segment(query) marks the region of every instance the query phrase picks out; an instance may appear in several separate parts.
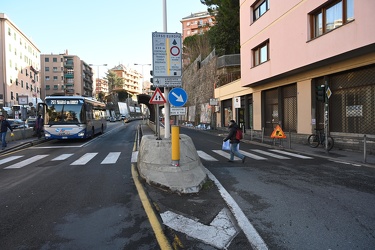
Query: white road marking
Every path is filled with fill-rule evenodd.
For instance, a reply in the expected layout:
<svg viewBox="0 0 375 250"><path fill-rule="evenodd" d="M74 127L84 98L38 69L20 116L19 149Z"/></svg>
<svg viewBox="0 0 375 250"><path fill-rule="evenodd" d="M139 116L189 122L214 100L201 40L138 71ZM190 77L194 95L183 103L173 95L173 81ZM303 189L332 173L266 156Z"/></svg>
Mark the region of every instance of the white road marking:
<svg viewBox="0 0 375 250"><path fill-rule="evenodd" d="M106 157L101 163L102 164L112 164L116 163L121 153L122 152L110 152Z"/></svg>
<svg viewBox="0 0 375 250"><path fill-rule="evenodd" d="M199 150L197 150L197 152L200 158L201 158L207 161L219 161L213 157L212 156L208 154L203 151Z"/></svg>
<svg viewBox="0 0 375 250"><path fill-rule="evenodd" d="M267 160L267 158L262 157L251 153L245 152L247 151L240 150L239 152L244 155L250 158L257 160Z"/></svg>
<svg viewBox="0 0 375 250"><path fill-rule="evenodd" d="M22 155L20 156L14 156L8 157L4 159L0 160L0 165L14 160L20 158L24 156Z"/></svg>
<svg viewBox="0 0 375 250"><path fill-rule="evenodd" d="M58 161L65 160L74 154L63 154L51 160L54 161Z"/></svg>
<svg viewBox="0 0 375 250"><path fill-rule="evenodd" d="M275 158L280 159L290 159L290 158L283 156L282 156L275 154L265 151L256 149L252 149L252 151L262 154Z"/></svg>
<svg viewBox="0 0 375 250"><path fill-rule="evenodd" d="M87 163L99 153L87 153L81 157L77 160L70 164L71 165L85 165Z"/></svg>
<svg viewBox="0 0 375 250"><path fill-rule="evenodd" d="M137 163L138 155L138 151L133 151L132 154L131 159L131 163Z"/></svg>
<svg viewBox="0 0 375 250"><path fill-rule="evenodd" d="M305 159L314 159L311 157L302 155L289 152L280 150L269 150L277 153L288 155L291 156L298 158Z"/></svg>
<svg viewBox="0 0 375 250"><path fill-rule="evenodd" d="M3 169L10 169L21 168L30 164L44 158L45 157L49 156L47 155L37 155L22 161L9 166Z"/></svg>
<svg viewBox="0 0 375 250"><path fill-rule="evenodd" d="M214 152L228 159L229 161L230 153L224 152L226 151L218 150L211 150ZM234 160L241 160L241 159L235 156L234 155Z"/></svg>
<svg viewBox="0 0 375 250"><path fill-rule="evenodd" d="M223 208L219 213L213 220L209 225L205 225L192 219L187 218L182 215L169 211L160 214L164 224L173 229L196 239L198 239L206 243L219 249L224 249L237 233L236 229L233 224L228 213L230 212Z"/></svg>
<svg viewBox="0 0 375 250"><path fill-rule="evenodd" d="M203 169L206 171L208 177L216 184L221 195L233 214L236 219L238 224L246 236L248 240L254 249L263 250L267 250L268 248L264 241L250 222L246 216L235 201L221 184L211 172L206 168Z"/></svg>

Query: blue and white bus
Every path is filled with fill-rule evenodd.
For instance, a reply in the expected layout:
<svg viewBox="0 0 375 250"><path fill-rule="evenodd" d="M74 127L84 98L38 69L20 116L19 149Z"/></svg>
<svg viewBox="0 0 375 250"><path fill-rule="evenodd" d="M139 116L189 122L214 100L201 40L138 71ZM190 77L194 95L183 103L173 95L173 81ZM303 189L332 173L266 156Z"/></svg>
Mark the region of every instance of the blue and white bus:
<svg viewBox="0 0 375 250"><path fill-rule="evenodd" d="M76 139L93 138L95 134L102 133L106 130L107 125L106 118L106 104L87 97L75 96L49 96L45 98L45 102L38 104L39 111L42 106L44 110L44 133L46 139Z"/></svg>

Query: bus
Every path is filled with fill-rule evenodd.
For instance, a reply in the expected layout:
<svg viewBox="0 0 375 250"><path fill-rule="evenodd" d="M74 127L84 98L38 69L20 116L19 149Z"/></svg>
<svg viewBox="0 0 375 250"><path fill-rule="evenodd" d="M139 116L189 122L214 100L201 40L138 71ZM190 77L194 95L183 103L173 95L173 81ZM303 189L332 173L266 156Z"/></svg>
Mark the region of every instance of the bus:
<svg viewBox="0 0 375 250"><path fill-rule="evenodd" d="M41 114L40 110L43 109L44 123L44 133L46 139L81 139L92 138L99 133L103 134L107 127L106 114L106 107L105 103L100 102L88 97L74 96L47 96L44 103L38 103L38 113Z"/></svg>

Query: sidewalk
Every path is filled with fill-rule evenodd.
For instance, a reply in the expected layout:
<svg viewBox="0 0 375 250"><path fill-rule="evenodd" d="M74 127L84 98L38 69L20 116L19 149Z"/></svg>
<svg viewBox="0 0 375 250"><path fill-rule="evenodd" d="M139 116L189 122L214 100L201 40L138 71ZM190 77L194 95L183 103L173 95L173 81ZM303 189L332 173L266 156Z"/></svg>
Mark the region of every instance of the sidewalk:
<svg viewBox="0 0 375 250"><path fill-rule="evenodd" d="M26 138L18 140L12 141L7 142L7 146L4 150L0 150L0 155L11 152L13 152L13 151L25 148L45 142L45 138L39 139L36 137L29 137L31 138Z"/></svg>

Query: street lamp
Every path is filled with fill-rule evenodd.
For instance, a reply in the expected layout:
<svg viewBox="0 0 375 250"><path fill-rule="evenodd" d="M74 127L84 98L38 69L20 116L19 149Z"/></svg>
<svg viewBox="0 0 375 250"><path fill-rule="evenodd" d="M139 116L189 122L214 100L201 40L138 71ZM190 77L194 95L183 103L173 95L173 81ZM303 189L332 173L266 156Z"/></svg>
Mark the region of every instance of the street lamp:
<svg viewBox="0 0 375 250"><path fill-rule="evenodd" d="M144 66L151 66L151 64L142 64L134 63L134 65L138 65L142 66L142 83L141 90L143 94L144 82Z"/></svg>
<svg viewBox="0 0 375 250"><path fill-rule="evenodd" d="M103 64L99 65L89 64L89 66L97 66L97 79L100 79L99 71L99 67L102 66L107 66L107 64Z"/></svg>

